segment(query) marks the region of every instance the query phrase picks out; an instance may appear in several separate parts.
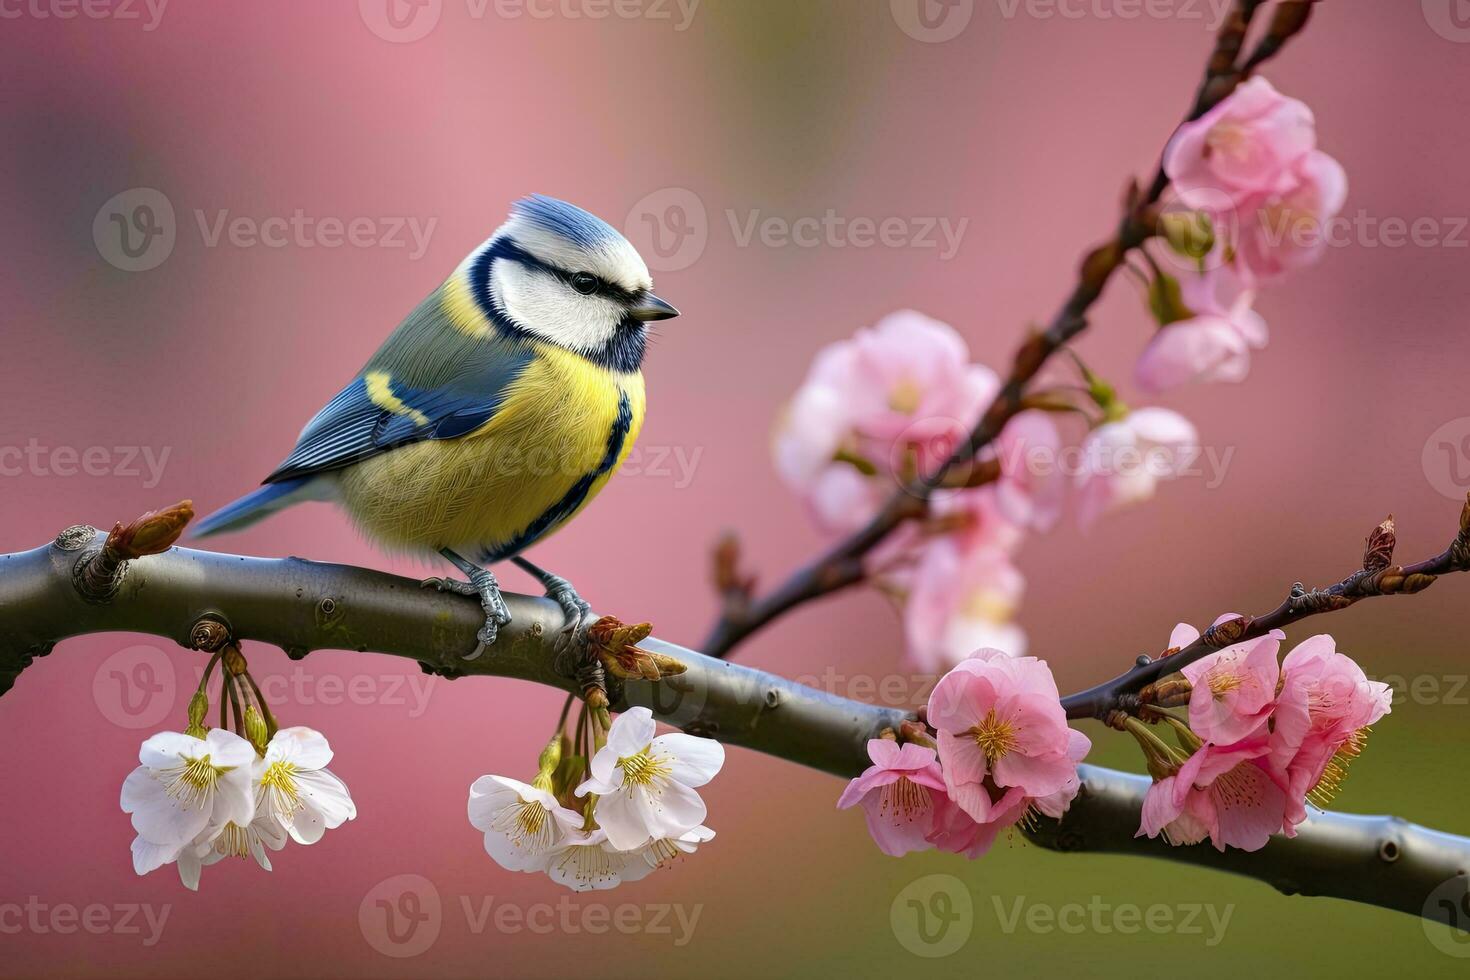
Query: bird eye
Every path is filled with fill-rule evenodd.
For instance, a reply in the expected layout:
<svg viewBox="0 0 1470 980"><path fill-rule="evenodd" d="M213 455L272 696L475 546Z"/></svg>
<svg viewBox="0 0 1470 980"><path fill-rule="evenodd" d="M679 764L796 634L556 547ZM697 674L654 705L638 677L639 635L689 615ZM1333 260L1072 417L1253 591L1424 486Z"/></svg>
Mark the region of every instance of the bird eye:
<svg viewBox="0 0 1470 980"><path fill-rule="evenodd" d="M570 280L573 287L581 294L588 295L596 291L598 284L598 280L593 274L585 272L580 272L573 275Z"/></svg>

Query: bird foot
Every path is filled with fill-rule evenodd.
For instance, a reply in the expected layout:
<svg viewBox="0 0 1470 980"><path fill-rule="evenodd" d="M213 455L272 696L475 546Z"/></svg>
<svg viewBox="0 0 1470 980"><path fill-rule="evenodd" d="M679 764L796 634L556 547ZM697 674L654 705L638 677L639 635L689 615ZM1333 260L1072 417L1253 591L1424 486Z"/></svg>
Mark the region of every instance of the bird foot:
<svg viewBox="0 0 1470 980"><path fill-rule="evenodd" d="M469 582L443 577L432 577L422 580L421 586L455 594L477 597L486 615L485 623L477 633L477 645L473 651L461 658L466 661L476 660L497 642L499 629L511 622L511 615L498 586L495 576L489 570L474 568L467 571Z"/></svg>
<svg viewBox="0 0 1470 980"><path fill-rule="evenodd" d="M557 644L558 648L584 649L587 644L587 636L592 611L590 604L581 598L569 581L556 576L549 576L545 584L546 594L562 608L565 624Z"/></svg>

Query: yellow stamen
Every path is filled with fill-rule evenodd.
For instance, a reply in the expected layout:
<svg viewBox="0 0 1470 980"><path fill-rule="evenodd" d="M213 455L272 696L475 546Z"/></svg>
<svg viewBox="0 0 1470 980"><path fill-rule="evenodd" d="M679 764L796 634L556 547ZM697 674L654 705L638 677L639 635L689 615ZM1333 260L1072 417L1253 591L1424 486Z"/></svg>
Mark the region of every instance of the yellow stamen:
<svg viewBox="0 0 1470 980"><path fill-rule="evenodd" d="M922 402L923 390L921 386L911 378L904 378L890 389L888 403L890 409L900 414L911 414L917 411Z"/></svg>
<svg viewBox="0 0 1470 980"><path fill-rule="evenodd" d="M249 836L247 830L233 822L229 822L212 844L212 848L215 852L225 856L244 857L250 855Z"/></svg>
<svg viewBox="0 0 1470 980"><path fill-rule="evenodd" d="M626 782L632 785L649 785L667 778L671 775L671 767L666 761L653 758L646 747L641 751L634 755L617 759L616 765L624 772Z"/></svg>
<svg viewBox="0 0 1470 980"><path fill-rule="evenodd" d="M685 854L670 839L662 838L652 842L650 849L655 860L655 864L661 868L666 866Z"/></svg>
<svg viewBox="0 0 1470 980"><path fill-rule="evenodd" d="M1222 700L1229 692L1239 689L1242 685L1242 677L1238 674L1223 670L1211 671L1208 680L1209 690L1215 700Z"/></svg>
<svg viewBox="0 0 1470 980"><path fill-rule="evenodd" d="M524 847L535 854L549 849L555 841L555 827L547 809L541 802L518 800L499 811L492 822L494 829L506 836L515 847Z"/></svg>
<svg viewBox="0 0 1470 980"><path fill-rule="evenodd" d="M1205 156L1218 152L1241 158L1247 155L1254 144L1245 128L1235 123L1226 122L1217 124L1206 134Z"/></svg>
<svg viewBox="0 0 1470 980"><path fill-rule="evenodd" d="M295 774L298 770L294 764L282 761L277 761L266 768L261 780L261 788L269 798L273 811L282 816L290 815L303 806Z"/></svg>
<svg viewBox="0 0 1470 980"><path fill-rule="evenodd" d="M556 866L564 871L570 871L570 875L576 882L589 884L604 881L616 876L612 858L600 845L578 845L568 849Z"/></svg>
<svg viewBox="0 0 1470 980"><path fill-rule="evenodd" d="M978 589L968 594L964 599L960 608L960 615L966 618L983 620L998 623L1008 622L1015 614L1015 604L1002 594L994 590Z"/></svg>
<svg viewBox="0 0 1470 980"><path fill-rule="evenodd" d="M1365 727L1353 733L1348 739L1334 754L1325 767L1321 778L1307 793L1307 799L1320 808L1324 809L1330 805L1347 777L1349 765L1360 755L1366 746L1366 742L1371 729Z"/></svg>
<svg viewBox="0 0 1470 980"><path fill-rule="evenodd" d="M211 763L209 753L199 758L183 757L181 765L162 771L167 780L165 787L167 794L177 799L187 808L191 809L210 799L220 778L235 767L219 767Z"/></svg>
<svg viewBox="0 0 1470 980"><path fill-rule="evenodd" d="M995 710L991 709L982 722L965 733L971 736L984 754L988 763L992 765L1016 747L1018 743L1017 733L1014 725L1009 721L1002 720L997 717Z"/></svg>

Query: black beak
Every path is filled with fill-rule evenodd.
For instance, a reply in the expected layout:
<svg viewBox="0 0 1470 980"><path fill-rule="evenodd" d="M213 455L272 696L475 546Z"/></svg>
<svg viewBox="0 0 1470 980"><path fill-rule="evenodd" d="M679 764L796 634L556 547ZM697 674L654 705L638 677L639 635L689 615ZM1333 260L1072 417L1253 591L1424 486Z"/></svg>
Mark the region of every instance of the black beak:
<svg viewBox="0 0 1470 980"><path fill-rule="evenodd" d="M679 316L679 311L674 307L652 293L646 293L637 305L631 308L629 312L634 319L645 322L665 320Z"/></svg>

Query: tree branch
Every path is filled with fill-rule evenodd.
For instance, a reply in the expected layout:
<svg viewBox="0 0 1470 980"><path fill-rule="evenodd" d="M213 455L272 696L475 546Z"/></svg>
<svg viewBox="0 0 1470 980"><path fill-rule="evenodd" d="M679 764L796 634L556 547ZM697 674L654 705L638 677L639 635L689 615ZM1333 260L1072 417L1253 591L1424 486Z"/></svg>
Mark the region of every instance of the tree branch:
<svg viewBox="0 0 1470 980"><path fill-rule="evenodd" d="M935 473L916 477L900 488L865 526L792 575L762 600L731 595L721 564L728 556L728 543L718 550L716 578L723 594L722 613L703 644L710 656L726 658L738 644L795 607L865 581L864 558L904 522L926 515L931 494L943 485L954 469L969 466L998 436L1008 421L1023 408L1027 387L1053 354L1087 328L1086 316L1129 253L1155 234L1155 208L1169 185L1161 163L1146 194L1133 183L1127 191L1123 216L1113 237L1087 254L1080 265L1076 286L1044 329L1030 336L1015 355L1013 367L997 395L968 437ZM1264 0L1238 0L1220 29L1202 81L1186 121L1196 120L1222 101L1306 26L1314 0L1283 0L1263 38L1243 62L1238 63L1251 22Z"/></svg>
<svg viewBox="0 0 1470 980"><path fill-rule="evenodd" d="M28 552L0 556L0 694L32 661L62 639L96 632L125 631L158 635L190 647L225 627L233 638L274 644L296 660L319 648L373 651L415 659L431 672L453 677L471 673L516 678L574 691L576 678L557 672L554 645L563 623L561 610L550 600L507 594L513 620L491 652L471 663L458 658L473 648L483 614L475 600L421 589L413 580L359 568L288 559L259 559L183 549L118 562L105 598L84 598L80 574L104 548L104 538L91 528L73 528L51 544ZM1470 868L1470 840L1419 828L1395 818L1321 814L1304 823L1296 839L1274 839L1262 852L1216 851L1204 845L1176 848L1134 836L1147 778L1084 765L1082 790L1062 822L1044 821L1030 832L1034 842L1051 849L1151 856L1248 875L1290 893L1331 896L1452 922L1454 905L1429 902L1434 889ZM866 740L913 717L904 711L855 702L650 638L640 645L683 662L688 671L655 683L629 681L610 690L615 710L643 704L669 724L847 778L867 767Z"/></svg>

